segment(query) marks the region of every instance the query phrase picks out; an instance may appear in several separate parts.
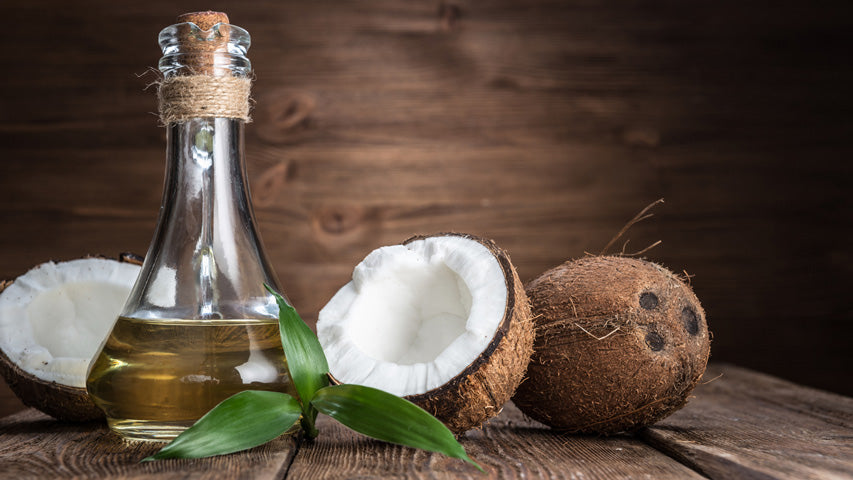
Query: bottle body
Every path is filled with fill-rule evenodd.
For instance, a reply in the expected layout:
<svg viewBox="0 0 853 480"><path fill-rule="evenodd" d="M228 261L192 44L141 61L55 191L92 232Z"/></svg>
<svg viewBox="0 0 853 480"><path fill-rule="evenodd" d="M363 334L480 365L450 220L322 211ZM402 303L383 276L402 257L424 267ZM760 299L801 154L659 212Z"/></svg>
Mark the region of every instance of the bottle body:
<svg viewBox="0 0 853 480"><path fill-rule="evenodd" d="M169 163L158 227L137 282L125 307L90 368L86 386L94 402L103 410L112 429L126 438L138 440L170 440L220 402L233 394L247 389L280 391L294 395L280 341L275 301L264 288L265 283L277 288L277 282L265 257L254 225L242 159L242 121L218 118L201 118L169 125L167 155Z"/></svg>
<svg viewBox="0 0 853 480"><path fill-rule="evenodd" d="M232 319L202 320L134 319L120 316L104 346L92 366L88 386L91 397L105 412L109 426L123 437L138 440L167 440L174 437L223 400L234 394L247 389L291 392L285 358L282 350L277 322L265 320Z"/></svg>
<svg viewBox="0 0 853 480"><path fill-rule="evenodd" d="M216 92L229 89L235 79L247 86L250 65L244 54L249 44L248 32L222 22L204 30L191 22L166 27L159 37L164 56L160 64L166 79L161 87L161 115L167 110L167 165L162 204L155 234L135 285L121 315L90 366L86 386L92 399L105 413L112 429L129 440L171 440L221 401L238 392L249 389L279 391L294 395L280 341L277 304L263 284L280 290L256 230L243 159L243 118L230 116L237 98L246 104L235 110L248 112L248 89L243 97L231 95L225 103ZM164 107L163 90L170 81L175 103Z"/></svg>

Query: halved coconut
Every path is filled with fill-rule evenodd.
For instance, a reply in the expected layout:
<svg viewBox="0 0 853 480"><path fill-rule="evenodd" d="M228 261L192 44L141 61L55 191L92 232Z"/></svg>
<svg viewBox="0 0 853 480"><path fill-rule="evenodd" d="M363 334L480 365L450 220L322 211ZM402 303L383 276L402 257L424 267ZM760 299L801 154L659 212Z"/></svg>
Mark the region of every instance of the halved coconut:
<svg viewBox="0 0 853 480"><path fill-rule="evenodd" d="M448 233L409 239L401 245L382 247L372 252L354 269L352 281L343 287L320 312L317 327L319 339L329 361L331 375L339 382L366 385L409 399L434 415L455 432L461 432L480 425L499 411L521 382L532 352L533 328L527 296L508 255L491 241L469 235Z"/></svg>
<svg viewBox="0 0 853 480"><path fill-rule="evenodd" d="M39 265L13 281L0 284L0 371L10 387L23 402L61 420L84 421L102 418L103 414L91 401L85 389L85 382L89 363L110 331L127 298L140 270L138 263L132 256L123 256L120 261L101 258L87 258L58 263L50 262Z"/></svg>

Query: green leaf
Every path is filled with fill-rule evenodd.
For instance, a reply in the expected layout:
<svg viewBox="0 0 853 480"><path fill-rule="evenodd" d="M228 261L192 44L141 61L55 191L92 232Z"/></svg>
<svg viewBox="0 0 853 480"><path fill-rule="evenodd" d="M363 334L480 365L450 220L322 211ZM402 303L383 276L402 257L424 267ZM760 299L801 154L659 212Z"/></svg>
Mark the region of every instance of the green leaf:
<svg viewBox="0 0 853 480"><path fill-rule="evenodd" d="M147 461L170 458L198 458L231 453L251 448L265 443L277 437L292 427L301 415L301 408L296 399L287 394L276 392L248 390L236 394L223 401L211 410L157 453L142 460Z"/></svg>
<svg viewBox="0 0 853 480"><path fill-rule="evenodd" d="M268 291L276 298L279 308L279 322L281 339L291 378L302 403L304 411L309 412L308 406L316 391L328 385L328 377L329 367L321 346L316 336L313 332L301 318L293 307L289 305L281 295L265 285ZM311 421L311 429L314 421Z"/></svg>
<svg viewBox="0 0 853 480"><path fill-rule="evenodd" d="M483 471L481 467L469 457L450 431L437 419L413 403L378 389L357 385L345 385L328 386L317 391L312 402L319 411L335 419L353 430L376 439L445 454L450 457L462 459Z"/></svg>

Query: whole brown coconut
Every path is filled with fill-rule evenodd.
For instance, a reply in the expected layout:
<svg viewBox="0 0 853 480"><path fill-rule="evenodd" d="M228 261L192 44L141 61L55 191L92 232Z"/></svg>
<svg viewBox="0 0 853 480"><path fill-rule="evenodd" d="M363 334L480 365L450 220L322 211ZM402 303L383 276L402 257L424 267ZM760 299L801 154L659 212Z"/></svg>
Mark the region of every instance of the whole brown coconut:
<svg viewBox="0 0 853 480"><path fill-rule="evenodd" d="M593 256L565 263L542 274L526 286L537 328L533 355L524 381L512 400L527 415L556 429L582 433L610 434L633 430L653 423L682 407L705 370L710 351L710 338L704 311L690 287L670 271L652 262L617 256Z"/></svg>

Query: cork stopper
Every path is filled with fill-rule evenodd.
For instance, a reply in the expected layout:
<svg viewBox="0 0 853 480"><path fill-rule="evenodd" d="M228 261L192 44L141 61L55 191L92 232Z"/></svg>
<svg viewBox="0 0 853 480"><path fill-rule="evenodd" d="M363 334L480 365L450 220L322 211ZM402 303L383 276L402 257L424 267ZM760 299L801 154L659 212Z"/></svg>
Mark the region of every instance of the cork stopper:
<svg viewBox="0 0 853 480"><path fill-rule="evenodd" d="M164 54L159 63L159 68L165 79L159 84L158 93L161 122L166 125L204 117L228 118L249 121L249 101L251 86L251 63L245 55L251 42L248 32L237 26L230 25L228 16L222 12L204 11L183 14L177 17L178 23L164 28L158 36L158 42Z"/></svg>
<svg viewBox="0 0 853 480"><path fill-rule="evenodd" d="M219 23L229 24L229 20L228 15L222 12L208 11L203 11L201 12L194 12L182 14L177 17L177 23L183 23L190 22L194 23L203 30L208 31L215 25Z"/></svg>
<svg viewBox="0 0 853 480"><path fill-rule="evenodd" d="M216 75L215 67L216 63L215 59L218 54L228 54L227 44L230 38L230 30L229 19L226 13L211 11L184 13L176 18L179 24L178 38L182 50L187 54L183 61L190 71L195 74L208 75ZM187 23L189 22L196 25L197 29Z"/></svg>

